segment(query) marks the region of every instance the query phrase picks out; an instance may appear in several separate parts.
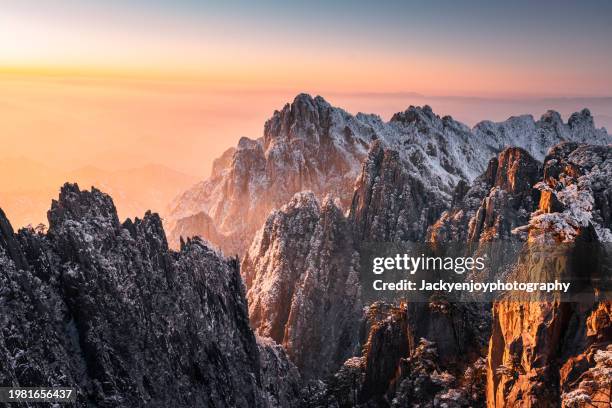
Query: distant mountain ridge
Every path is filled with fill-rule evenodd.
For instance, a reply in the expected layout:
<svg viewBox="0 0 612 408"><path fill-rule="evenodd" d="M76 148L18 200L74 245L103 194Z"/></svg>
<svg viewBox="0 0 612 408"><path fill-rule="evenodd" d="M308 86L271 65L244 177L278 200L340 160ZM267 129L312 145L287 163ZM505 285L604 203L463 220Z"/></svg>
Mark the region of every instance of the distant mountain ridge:
<svg viewBox="0 0 612 408"><path fill-rule="evenodd" d="M342 208L347 210L352 199L355 182L362 170L362 164L373 141L378 139L383 147L396 151L404 171L442 200L443 207L450 204L453 190L459 181L471 182L484 171L490 159L509 146L521 147L537 160L542 160L549 147L567 141L595 144L607 144L612 142L605 129L597 129L589 109L572 114L566 124L557 112L548 111L537 121L530 115L514 116L503 122L484 121L471 128L449 116L439 117L429 106L409 108L396 114L386 123L377 115L359 113L353 116L340 108L334 107L321 97L301 94L266 121L263 137L255 140L242 138L236 148L229 149L214 163L211 177L187 190L171 203L167 213L170 243L176 245L183 232L197 233L197 226L189 218L202 212L210 217L216 230L212 233L201 231L201 235L222 249L233 253L244 254L252 238L271 210L279 208L290 200L296 192L312 190L319 201L328 194L339 199Z"/></svg>

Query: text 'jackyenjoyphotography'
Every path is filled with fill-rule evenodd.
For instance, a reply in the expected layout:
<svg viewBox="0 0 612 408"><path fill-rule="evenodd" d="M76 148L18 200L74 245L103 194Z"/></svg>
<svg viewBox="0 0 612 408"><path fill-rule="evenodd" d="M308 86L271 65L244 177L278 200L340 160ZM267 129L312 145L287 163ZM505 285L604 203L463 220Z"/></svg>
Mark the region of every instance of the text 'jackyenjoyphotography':
<svg viewBox="0 0 612 408"><path fill-rule="evenodd" d="M571 301L595 298L608 299L612 288L610 252L608 247L599 245L570 245L560 244L533 245L520 242L499 242L495 243L464 244L376 243L362 246L360 254L361 269L360 273L363 296L368 301L401 299L416 302L427 302L434 296L442 296L449 301L462 302L486 302L502 300L538 301L556 299L562 301Z"/></svg>

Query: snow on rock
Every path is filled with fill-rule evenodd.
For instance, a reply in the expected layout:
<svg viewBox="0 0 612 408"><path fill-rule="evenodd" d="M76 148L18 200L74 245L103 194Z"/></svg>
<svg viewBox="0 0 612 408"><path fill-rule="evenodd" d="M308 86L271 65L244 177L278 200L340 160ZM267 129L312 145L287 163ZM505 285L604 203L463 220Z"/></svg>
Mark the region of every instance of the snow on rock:
<svg viewBox="0 0 612 408"><path fill-rule="evenodd" d="M612 200L612 190L609 183L612 173L612 146L579 145L574 143L566 143L554 147L547 156L544 171L544 180L535 186L541 190L542 196L539 209L533 213L527 226L517 229L518 233L529 231L529 239L533 242L572 242L586 228L593 227L599 242L612 242L612 215L610 211Z"/></svg>
<svg viewBox="0 0 612 408"><path fill-rule="evenodd" d="M187 407L195 406L242 407L289 406L293 394L269 387L281 379L264 376L282 374L283 379L289 379L280 350L267 345L260 351L248 323L247 306L237 259L225 259L198 239L187 240L179 252L169 251L160 217L149 212L142 218L119 223L112 199L98 190L82 191L75 184L65 184L48 214L50 225L48 234L25 229L16 234L0 210L0 384L18 386L69 386L77 388L77 406L124 407L160 406Z"/></svg>
<svg viewBox="0 0 612 408"><path fill-rule="evenodd" d="M225 250L245 253L255 232L261 227L270 211L281 207L297 192L310 189L320 201L327 193L339 198L342 209L348 208L352 199L354 185L373 140L379 140L382 148L394 151L408 175L448 204L454 188L460 181L471 182L486 169L489 160L508 146L521 147L537 160L542 160L548 148L560 142L571 141L606 144L612 141L604 129L596 129L590 112L586 109L571 116L565 124L558 113L549 111L536 121L529 115L514 117L499 123L483 121L471 129L449 116L439 117L429 106L409 108L396 114L387 123L376 115L362 114L352 115L341 109L332 106L320 96L301 94L266 121L263 137L256 140L242 138L235 149L228 150L214 163L212 176L182 194L170 206L168 224L172 231L170 243L176 246L182 233L193 233L198 228L173 230L178 220L204 211L214 220L220 242L213 242ZM199 231L204 238L215 241L206 235L206 231Z"/></svg>
<svg viewBox="0 0 612 408"><path fill-rule="evenodd" d="M527 301L503 300L493 303L492 335L489 345L487 377L487 402L489 407L505 407L522 403L527 395L532 406L579 406L602 400L602 406L609 406L609 382L595 386L601 367L595 356L601 356L612 339L612 312L610 300L596 296L599 290L593 288L591 297L583 296L580 302L562 302L556 297L547 301ZM543 180L535 185L541 191L537 210L532 213L528 224L514 230L519 234L524 234L528 241L510 278L522 281L550 281L552 277L563 279L574 268L566 257L568 245L556 245L560 243L580 242L594 244L610 241L612 190L609 182L612 177L612 146L581 145L576 143L562 143L551 148L544 160ZM588 121L584 112L570 120L575 126ZM575 271L589 275L588 265L581 263ZM539 248L541 243L551 244L544 253ZM606 394L599 393L605 389Z"/></svg>
<svg viewBox="0 0 612 408"><path fill-rule="evenodd" d="M363 165L362 175L357 179L349 216L354 229L357 241L391 242L408 241L419 241L423 239L428 228L437 218L447 205L446 201L439 191L407 169L397 151L386 149L378 139L373 144Z"/></svg>
<svg viewBox="0 0 612 408"><path fill-rule="evenodd" d="M358 260L354 251L349 227L346 219L332 199L328 197L320 206L312 192L303 192L295 195L288 204L273 212L255 238L242 263L242 273L248 289L247 295L251 325L258 335L270 337L285 348L289 357L305 378L320 378L334 371L352 352L358 336L359 300L359 286L357 272Z"/></svg>
<svg viewBox="0 0 612 408"><path fill-rule="evenodd" d="M512 230L526 224L532 212L536 209L539 199L539 191L534 187L541 178L542 165L522 148L505 148L499 156L490 160L487 170L469 186L465 183L460 183L455 190L450 209L444 212L440 217L428 230L428 241L435 242L479 242L512 238Z"/></svg>

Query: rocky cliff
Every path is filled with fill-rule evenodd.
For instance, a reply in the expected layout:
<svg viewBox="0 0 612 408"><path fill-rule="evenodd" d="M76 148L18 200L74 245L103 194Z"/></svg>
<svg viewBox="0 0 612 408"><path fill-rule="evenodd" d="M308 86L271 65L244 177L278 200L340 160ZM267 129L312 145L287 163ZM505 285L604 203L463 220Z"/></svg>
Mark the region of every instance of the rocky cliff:
<svg viewBox="0 0 612 408"><path fill-rule="evenodd" d="M610 406L610 392L612 388L611 361L608 348L612 340L612 317L609 300L599 301L595 291L590 301L564 302L557 298L544 302L523 302L508 300L497 302L493 308L492 336L489 344L487 402L489 407L503 407L520 406L531 407L582 406L587 405L599 407ZM552 148L544 162L543 181L537 185L542 192L537 210L532 214L528 225L517 232L526 234L528 244L586 242L593 245L610 241L611 195L609 180L612 175L612 147L588 146L569 143ZM547 257L532 251L527 247L525 259L517 266L518 272L537 264L539 273L548 273L563 277L569 268L565 258L553 254ZM579 268L591 267L583 263Z"/></svg>
<svg viewBox="0 0 612 408"><path fill-rule="evenodd" d="M360 314L357 262L349 227L346 219L332 199L326 199L320 206L313 193L297 193L289 203L273 213L258 233L242 264L242 273L248 289L249 314L252 326L258 335L268 336L285 347L290 358L306 378L321 378L336 369L347 357L351 356L358 341L358 321Z"/></svg>
<svg viewBox="0 0 612 408"><path fill-rule="evenodd" d="M486 337L479 333L476 322L482 317L473 314L461 304L457 307L441 302L392 305L378 302L368 307L365 322L366 336L362 352L359 356L348 359L342 366L308 401L312 406L365 407L419 407L423 406L448 407L484 406L485 397L486 367L485 360L481 358L479 348L486 344Z"/></svg>
<svg viewBox="0 0 612 408"><path fill-rule="evenodd" d="M435 214L424 216L432 208L442 208L443 200L430 186L420 183L406 171L398 154L375 140L365 161L348 216L349 230L329 236L329 247L338 248L333 242L351 243L357 249L362 241L384 241L422 240L425 235L434 242L455 241L485 242L515 240L526 243L536 238L543 225L549 230L555 222L560 234L572 234L564 229L566 225L578 225L573 217L589 221L582 228L602 238L608 237L609 205L607 147L562 144L551 150L544 165L521 148L507 148L490 161L486 171L469 186L466 182L457 185L449 208L435 221ZM484 406L486 395L492 401L507 401L510 394L502 390L500 396L490 396L491 389L499 390L509 386L496 382L508 363L496 360L500 354L521 351L515 340L500 341L500 332L537 338L543 330L538 321L555 333L561 333L573 322L597 321L596 335L610 342L605 304L595 303L585 309L596 308L598 318L583 316L579 319L567 313L569 303L557 304L548 309L542 303L530 302L517 306L521 311L501 310L507 303L497 302L492 309L485 303L448 303L443 296L424 303L397 305L375 304L367 308L360 335L347 344L360 346L340 367L308 401L316 406L351 406L357 402L374 406L401 405L416 400L451 406ZM312 305L324 298L343 303L343 292L318 292L318 296L303 297L295 295L301 276L313 260L322 259L320 266L331 262L324 252L312 252L314 235L321 216L314 194L297 196L281 210L272 214L245 258L243 272L248 285L252 324L262 334L271 336L288 347L290 358L299 362L301 349L345 325L345 316L336 315L335 327L312 332L307 325L293 326L288 316L296 305ZM548 349L553 354L564 340L556 334L528 352L535 362L546 365ZM338 286L346 284L347 262L334 265L335 273L325 275L323 288L334 277ZM561 387L549 385L553 376L541 381L550 401L560 401ZM523 371L516 364L522 357L514 355L505 372L519 377ZM540 372L523 380L536 393L545 394L537 385ZM288 333L310 339L298 347L285 341ZM312 315L310 322L329 321L322 308ZM324 378L330 369L309 371L307 378ZM513 321L526 315L532 313L533 322ZM542 208L560 211L566 215L553 215ZM516 394L524 397L524 389L517 388ZM565 360L555 356L555 365ZM593 359L599 348L591 353Z"/></svg>
<svg viewBox="0 0 612 408"><path fill-rule="evenodd" d="M513 117L504 122L496 123L486 121L470 128L448 116L441 117L435 114L429 106L409 108L386 121L375 115L363 114L352 115L331 105L322 98L301 94L266 121L263 137L256 140L242 138L235 149L229 149L215 162L211 177L183 193L171 204L167 223L171 229L170 243L177 245L181 235L197 233L229 253L245 254L255 233L263 224L270 211L287 203L296 192L311 190L320 201L328 194L339 199L343 211L352 205L355 179L362 174L362 164L374 139L379 141L378 151L387 150L386 156L368 156L371 167L368 174L374 178L380 170L381 160L385 162L385 184L393 183L393 173L401 176L401 186L397 186L397 194L405 194L407 199L424 200L418 196L424 187L448 206L455 186L461 182L469 183L486 170L488 161L506 147L513 146L521 147L537 160L542 160L547 149L560 142L574 141L604 144L612 141L605 130L595 128L591 114L586 110L573 114L565 124L557 112L547 112L538 121L528 115ZM398 232L398 236L424 235L423 228L429 217L437 218L440 210L437 201L428 214L411 212L399 222L414 224L408 231ZM210 229L199 229L200 221L187 218L203 212L213 220L216 234L212 234ZM368 188L375 188L374 180L361 177L362 200L369 198ZM385 212L400 213L401 209L387 208ZM185 219L180 228L175 228L180 219ZM415 219L424 215L425 219Z"/></svg>
<svg viewBox="0 0 612 408"><path fill-rule="evenodd" d="M406 167L398 152L383 147L381 142L377 140L373 144L363 165L362 172L355 185L355 191L350 209L350 217L357 241L386 242L423 241L428 228L448 205L446 197L424 180Z"/></svg>
<svg viewBox="0 0 612 408"><path fill-rule="evenodd" d="M497 157L491 159L485 172L475 180L471 187L461 182L455 189L451 206L428 230L428 241L435 242L457 241L462 242L474 242L512 239L512 230L528 223L530 215L536 209L540 195L540 191L534 187L541 178L541 163L535 160L523 149L514 147L506 149Z"/></svg>
<svg viewBox="0 0 612 408"><path fill-rule="evenodd" d="M269 389L268 385L277 381L265 375L276 375L275 365L288 364L281 350L259 353L255 337L248 324L247 306L237 260L223 258L197 239L186 242L179 252L169 251L160 218L155 214L148 213L142 218L120 224L111 198L98 190L82 191L75 185L66 184L48 214L49 233L22 230L16 235L1 211L0 213L0 384L19 386L72 386L78 389L78 406L116 407L165 406L188 407L194 406L243 407L286 406L284 401L293 397L287 389ZM299 387L295 375L289 382Z"/></svg>
<svg viewBox="0 0 612 408"><path fill-rule="evenodd" d="M327 378L325 387L308 400L311 404L348 406L357 403L386 405L396 398L401 401L419 396L431 401L442 397L451 389L462 394L465 401L484 401L484 366L481 358L488 339L489 313L480 305L462 304L452 305L442 298L431 302L398 306L382 304L368 306L366 315L334 313L329 319L327 302L347 306L347 300L353 301L355 295L347 296L347 291L360 284L346 281L358 260L350 261L349 252L356 252L362 241L421 241L443 206L443 200L433 189L408 173L398 154L374 141L362 168L347 221L328 199L321 210L313 193L298 194L282 210L273 212L243 260L243 275L248 287L249 310L252 325L259 334L270 336L287 348L289 355L308 378ZM531 192L520 178L539 164L524 151L509 150L492 162L491 171L501 174L485 174L481 178L491 185L496 183L520 196L526 191ZM310 345L328 343L330 338L343 342L341 357L355 356L347 360L313 359L310 367L303 363L303 349L309 358L318 355ZM420 374L416 378L406 365L423 341L435 345L435 366L420 367ZM443 373L444 378L454 378L447 384L434 384L416 394L412 392L416 379ZM465 370L474 371L478 365L478 376L472 380L481 391L476 398L461 387ZM296 307L312 311L309 324L294 325L290 317ZM308 274L320 290L316 292L309 290L303 297L301 279ZM336 333L346 328L354 331L344 341ZM322 224L328 232L322 242L317 230ZM331 211L334 216L321 223L322 214ZM287 341L287 336L292 336L301 342ZM518 164L528 163L527 168L519 168ZM356 329L358 320L362 325L361 331ZM494 209L489 212L495 218Z"/></svg>

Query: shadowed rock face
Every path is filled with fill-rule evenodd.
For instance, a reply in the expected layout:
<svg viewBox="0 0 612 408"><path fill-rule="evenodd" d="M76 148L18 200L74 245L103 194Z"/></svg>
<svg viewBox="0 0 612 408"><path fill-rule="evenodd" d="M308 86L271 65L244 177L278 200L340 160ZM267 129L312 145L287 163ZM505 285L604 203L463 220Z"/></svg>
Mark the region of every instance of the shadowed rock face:
<svg viewBox="0 0 612 408"><path fill-rule="evenodd" d="M188 241L179 252L169 252L160 218L155 214L147 213L144 218L120 224L111 198L97 190L82 191L75 185L66 184L49 212L50 231L45 235L25 229L14 235L5 217L0 212L0 384L26 386L77 386L79 393L77 406L165 406L190 407L195 405L224 407L247 406L262 407L271 402L278 402L284 390L262 394L262 384L274 381L262 378L257 344L248 323L246 303L237 261L221 257L198 240Z"/></svg>
<svg viewBox="0 0 612 408"><path fill-rule="evenodd" d="M406 304L392 305L378 302L368 307L364 327L366 335L361 355L347 360L334 376L327 381L327 388L315 394L309 402L318 406L351 407L355 406L390 407L445 406L454 407L483 406L486 374L484 359L479 358L480 349L486 342L486 338L476 331L472 320L475 316L470 310L440 302L433 302L429 304ZM431 338L440 342L426 340Z"/></svg>
<svg viewBox="0 0 612 408"><path fill-rule="evenodd" d="M549 302L520 302L502 301L494 304L492 334L489 346L487 401L489 407L510 407L519 405L529 407L553 407L579 400L592 401L594 406L608 406L610 402L610 385L597 376L595 356L605 355L606 348L612 341L612 315L609 301L600 302L562 303L554 299ZM609 181L612 176L612 148L571 144L563 144L551 149L544 162L544 181L537 186L542 192L538 210L532 214L529 224L525 229L528 243L552 243L581 241L592 242L610 242L610 206L611 190ZM554 272L562 275L566 265L557 257L542 262L541 273ZM523 264L518 266L516 273L530 267L532 257L528 249Z"/></svg>
<svg viewBox="0 0 612 408"><path fill-rule="evenodd" d="M336 369L351 354L358 340L359 288L357 273L357 262L347 221L340 210L331 200L327 200L320 206L312 193L299 193L279 211L274 212L257 235L242 264L242 272L248 287L249 313L252 327L258 335L270 337L285 347L289 356L306 378L323 377Z"/></svg>
<svg viewBox="0 0 612 408"><path fill-rule="evenodd" d="M356 241L385 242L422 241L429 225L435 221L446 205L444 197L434 191L420 179L409 172L396 151L385 149L379 141L375 141L364 163L361 175L357 181L350 211L350 219L354 226Z"/></svg>
<svg viewBox="0 0 612 408"><path fill-rule="evenodd" d="M265 408L281 408L297 406L300 397L301 385L301 377L295 365L289 360L283 347L268 338L257 337L257 344L259 352L261 370L262 388L263 397L266 402Z"/></svg>
<svg viewBox="0 0 612 408"><path fill-rule="evenodd" d="M0 207L0 247L8 257L10 257L15 265L19 269L26 269L28 265L20 246L15 237L13 229L3 210Z"/></svg>

